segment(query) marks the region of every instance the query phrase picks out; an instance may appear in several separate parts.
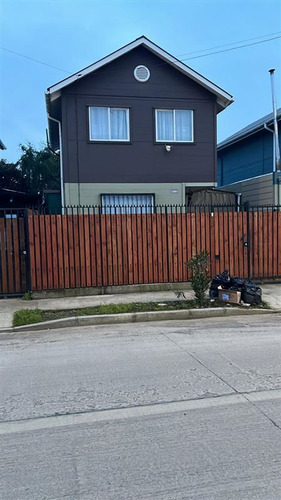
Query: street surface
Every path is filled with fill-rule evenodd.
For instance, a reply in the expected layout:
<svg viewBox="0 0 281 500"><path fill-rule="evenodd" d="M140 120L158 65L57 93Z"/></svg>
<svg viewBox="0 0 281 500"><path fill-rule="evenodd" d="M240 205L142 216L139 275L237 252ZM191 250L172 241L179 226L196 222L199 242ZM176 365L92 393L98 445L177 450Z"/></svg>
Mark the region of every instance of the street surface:
<svg viewBox="0 0 281 500"><path fill-rule="evenodd" d="M64 329L42 332L8 334L0 336L1 395L0 406L0 500L58 500L165 499L238 500L255 499L276 500L281 498L281 316L276 314L264 317L256 316L142 324L104 326Z"/></svg>

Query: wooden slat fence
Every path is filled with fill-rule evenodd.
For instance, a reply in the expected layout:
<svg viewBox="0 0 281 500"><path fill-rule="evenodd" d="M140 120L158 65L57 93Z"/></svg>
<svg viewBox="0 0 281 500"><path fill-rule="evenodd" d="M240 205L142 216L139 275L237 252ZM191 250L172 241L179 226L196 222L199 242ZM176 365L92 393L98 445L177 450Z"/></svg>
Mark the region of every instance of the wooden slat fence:
<svg viewBox="0 0 281 500"><path fill-rule="evenodd" d="M0 296L21 294L27 291L28 287L28 279L27 274L28 270L27 259L28 250L27 248L25 219L22 211L20 212L0 209Z"/></svg>
<svg viewBox="0 0 281 500"><path fill-rule="evenodd" d="M82 214L73 213L66 215L38 215L30 212L28 219L30 258L31 290L38 290L95 287L147 283L172 283L190 280L189 271L185 264L191 257L201 250L210 252L210 271L212 276L229 268L230 274L246 278L264 278L281 277L281 212L272 210L260 211L215 211L175 212L135 214L111 214L93 213L89 211Z"/></svg>

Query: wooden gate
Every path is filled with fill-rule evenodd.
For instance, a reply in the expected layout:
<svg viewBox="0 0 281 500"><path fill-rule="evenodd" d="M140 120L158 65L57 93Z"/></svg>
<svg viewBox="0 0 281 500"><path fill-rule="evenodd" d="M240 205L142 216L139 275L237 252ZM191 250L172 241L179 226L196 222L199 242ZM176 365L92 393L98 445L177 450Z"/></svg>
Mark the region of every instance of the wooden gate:
<svg viewBox="0 0 281 500"><path fill-rule="evenodd" d="M29 288L28 252L27 229L27 220L25 210L10 210L0 209L0 296L17 295L25 293Z"/></svg>

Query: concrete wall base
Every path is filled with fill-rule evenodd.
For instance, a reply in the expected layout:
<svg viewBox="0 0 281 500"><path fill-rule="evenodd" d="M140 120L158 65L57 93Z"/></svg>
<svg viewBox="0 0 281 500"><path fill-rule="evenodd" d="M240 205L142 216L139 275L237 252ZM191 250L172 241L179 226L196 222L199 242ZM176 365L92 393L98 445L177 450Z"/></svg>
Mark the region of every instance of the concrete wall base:
<svg viewBox="0 0 281 500"><path fill-rule="evenodd" d="M35 299L45 299L52 298L73 297L80 296L101 295L124 294L130 293L153 292L175 290L191 290L191 286L189 282L182 282L178 283L167 283L145 284L124 285L116 286L98 287L78 288L58 290L53 290L33 291L31 296Z"/></svg>

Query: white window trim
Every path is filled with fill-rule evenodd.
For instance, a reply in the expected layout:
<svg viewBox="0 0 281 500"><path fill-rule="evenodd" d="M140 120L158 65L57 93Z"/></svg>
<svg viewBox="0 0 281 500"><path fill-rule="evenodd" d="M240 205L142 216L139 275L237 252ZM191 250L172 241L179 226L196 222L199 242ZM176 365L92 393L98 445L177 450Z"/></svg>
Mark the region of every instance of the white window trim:
<svg viewBox="0 0 281 500"><path fill-rule="evenodd" d="M181 109L177 108L173 109L163 108L159 108L155 109L155 120L156 138L155 136L156 143L184 143L188 144L190 143L194 143L194 113L192 109ZM188 141L186 140L182 141L178 140L175 139L175 132L176 128L175 117L175 111L189 111L191 112L192 120L192 139ZM158 127L157 112L160 111L172 111L173 113L173 139L171 140L162 140L158 139Z"/></svg>
<svg viewBox="0 0 281 500"><path fill-rule="evenodd" d="M89 130L89 140L92 142L130 142L130 127L129 112L129 108L124 108L112 106L111 107L105 106L89 106L88 108ZM92 136L91 125L91 109L97 108L101 108L102 107L108 110L108 115L109 135L111 135L110 111L112 109L117 110L126 111L126 118L127 124L128 138L126 139L110 139L112 138L104 139L94 139L90 136Z"/></svg>
<svg viewBox="0 0 281 500"><path fill-rule="evenodd" d="M150 214L154 212L155 204L155 193L111 193L109 194L101 194L101 199L102 213L105 214L115 213L116 214L143 214L150 213ZM128 204L120 204L122 203L114 204L106 204L105 202L107 197L129 197L127 198L134 197L150 197L152 203L142 204L134 204L136 203Z"/></svg>

